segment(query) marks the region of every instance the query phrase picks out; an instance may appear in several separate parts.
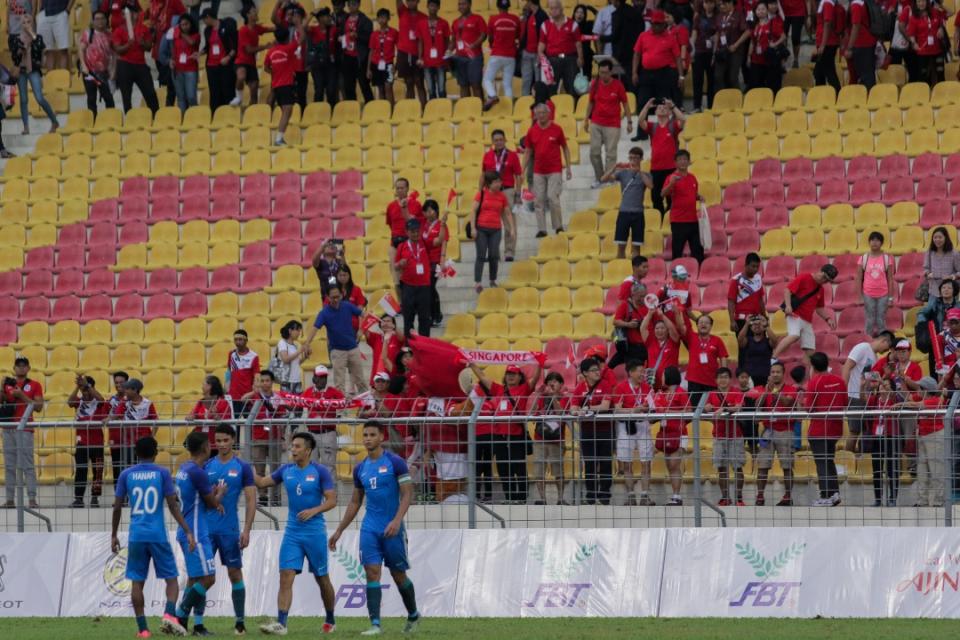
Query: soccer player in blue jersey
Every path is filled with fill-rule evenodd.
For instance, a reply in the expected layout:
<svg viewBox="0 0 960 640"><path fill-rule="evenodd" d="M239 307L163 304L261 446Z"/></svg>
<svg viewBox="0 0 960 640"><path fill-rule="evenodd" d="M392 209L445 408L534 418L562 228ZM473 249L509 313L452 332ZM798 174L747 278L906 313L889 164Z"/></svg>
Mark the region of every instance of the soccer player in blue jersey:
<svg viewBox="0 0 960 640"><path fill-rule="evenodd" d="M219 424L215 430L215 442L218 455L210 458L205 467L211 485L226 485L226 492L221 500L224 513L214 510L207 510L210 537L214 552L219 554L221 562L227 569L232 588L231 592L235 615L235 635L245 635L245 588L243 577L241 552L249 545L250 534L256 514L257 498L252 465L235 455L236 432L230 424ZM238 515L238 506L241 493L244 497L245 505L244 527L241 531Z"/></svg>
<svg viewBox="0 0 960 640"><path fill-rule="evenodd" d="M278 595L278 620L259 627L264 634L286 635L288 613L292 603L294 578L302 571L305 558L319 586L326 615L322 633L332 633L335 629L335 596L327 565L327 536L323 513L336 507L337 497L335 482L328 469L310 460L316 445L316 439L309 432L298 432L291 439L290 456L292 462L279 467L268 477L255 476L255 483L260 489L283 485L288 495L288 517L279 555L280 583Z"/></svg>
<svg viewBox="0 0 960 640"><path fill-rule="evenodd" d="M175 605L178 595L177 568L172 549L168 539L161 500L165 500L169 511L183 532L189 548L195 548L195 540L192 531L180 511L170 470L153 463L159 446L153 437L145 437L136 441L134 449L139 463L124 470L117 478L112 518L111 550L115 555L121 548L118 533L124 501L129 498L130 508L130 522L128 538L128 555L125 575L132 583L131 598L138 628L137 638L151 638L145 615L144 586L152 561L155 575L166 582L166 603L160 627L168 634L186 636L186 630L175 617Z"/></svg>
<svg viewBox="0 0 960 640"><path fill-rule="evenodd" d="M184 534L178 531L177 538L183 552L188 576L188 581L181 601L176 610L176 616L185 629L192 611L195 618L193 635L211 635L203 623L207 592L215 583L215 560L208 529L208 510L224 511L219 501L228 488L224 485L212 486L203 467L210 455L210 447L207 435L200 432L191 432L184 442L191 459L182 464L175 477L176 491L180 500L183 516L190 526L195 538L195 544L190 546Z"/></svg>
<svg viewBox="0 0 960 640"><path fill-rule="evenodd" d="M382 592L380 581L383 563L389 569L409 614L403 632L412 633L418 627L421 617L417 609L414 586L405 572L409 569L406 535L403 519L412 501L413 487L406 463L401 457L384 449L382 445L386 435L386 425L375 421L367 421L362 432L363 443L368 457L354 468L354 491L341 523L329 541L330 550L334 550L341 535L357 515L365 497L367 501L366 512L362 522L360 534L360 558L365 570L367 581L367 605L372 627L360 635L369 636L382 634L380 615Z"/></svg>

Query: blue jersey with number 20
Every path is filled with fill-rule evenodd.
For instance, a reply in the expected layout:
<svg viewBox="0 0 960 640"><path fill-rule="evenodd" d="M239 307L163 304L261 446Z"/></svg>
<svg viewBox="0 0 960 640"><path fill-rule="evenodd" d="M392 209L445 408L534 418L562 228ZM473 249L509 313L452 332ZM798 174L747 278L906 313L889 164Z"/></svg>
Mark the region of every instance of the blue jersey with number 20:
<svg viewBox="0 0 960 640"><path fill-rule="evenodd" d="M292 533L311 533L325 530L325 522L323 514L316 515L305 522L298 520L297 513L323 505L325 492L335 489L335 483L329 471L324 467L312 461L302 469L298 464L288 463L276 470L270 477L278 484L283 484L288 495L288 516L286 531Z"/></svg>
<svg viewBox="0 0 960 640"><path fill-rule="evenodd" d="M406 461L392 452L384 451L383 455L375 459L367 458L354 468L354 485L364 491L366 499L366 512L360 530L383 533L389 523L396 516L400 501L399 486L411 481Z"/></svg>
<svg viewBox="0 0 960 640"><path fill-rule="evenodd" d="M130 511L130 519L129 542L168 542L163 506L165 498L176 493L169 470L152 463L142 463L124 470L120 475L116 484L115 497L121 499L129 497Z"/></svg>

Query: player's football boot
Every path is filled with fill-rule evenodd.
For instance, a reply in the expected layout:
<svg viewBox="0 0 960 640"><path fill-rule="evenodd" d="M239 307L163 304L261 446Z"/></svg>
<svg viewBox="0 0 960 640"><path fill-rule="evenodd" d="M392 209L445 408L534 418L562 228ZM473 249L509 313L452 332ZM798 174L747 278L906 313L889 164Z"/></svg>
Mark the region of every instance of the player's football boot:
<svg viewBox="0 0 960 640"><path fill-rule="evenodd" d="M148 630L142 630L144 631L139 631L136 636L138 638L151 638L152 636L151 632Z"/></svg>
<svg viewBox="0 0 960 640"><path fill-rule="evenodd" d="M203 625L195 625L193 629L192 636L210 636L215 635L210 631Z"/></svg>
<svg viewBox="0 0 960 640"><path fill-rule="evenodd" d="M380 626L374 625L369 629L365 631L360 634L362 636L376 636L382 634L382 630Z"/></svg>
<svg viewBox="0 0 960 640"><path fill-rule="evenodd" d="M267 623L260 626L261 632L268 635L287 635L287 627L276 621L273 622Z"/></svg>
<svg viewBox="0 0 960 640"><path fill-rule="evenodd" d="M403 632L405 634L410 634L415 632L419 626L422 616L418 615L413 619L408 618L404 625Z"/></svg>
<svg viewBox="0 0 960 640"><path fill-rule="evenodd" d="M325 622L324 621L321 631L325 634L334 633L337 625Z"/></svg>
<svg viewBox="0 0 960 640"><path fill-rule="evenodd" d="M161 620L161 631L167 634L177 636L187 636L186 628L182 625L176 617L165 613Z"/></svg>
<svg viewBox="0 0 960 640"><path fill-rule="evenodd" d="M246 635L246 630L245 625L242 621L235 624L234 635L240 636L242 635Z"/></svg>

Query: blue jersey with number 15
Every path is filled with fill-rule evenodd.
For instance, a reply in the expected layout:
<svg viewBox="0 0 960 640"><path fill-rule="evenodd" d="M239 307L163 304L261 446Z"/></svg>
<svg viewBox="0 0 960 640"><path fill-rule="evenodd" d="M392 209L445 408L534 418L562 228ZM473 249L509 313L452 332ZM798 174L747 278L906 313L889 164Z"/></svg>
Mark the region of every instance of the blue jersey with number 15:
<svg viewBox="0 0 960 640"><path fill-rule="evenodd" d="M397 514L400 502L399 486L411 481L407 465L404 459L389 451L385 451L382 455L375 459L367 458L356 466L353 474L355 487L363 490L366 498L366 511L360 530L382 533Z"/></svg>
<svg viewBox="0 0 960 640"><path fill-rule="evenodd" d="M207 510L204 498L213 492L206 472L193 461L190 460L182 464L176 475L177 492L180 499L183 516L189 526L194 537L198 541L208 538ZM181 528L177 533L177 539L186 542L186 535Z"/></svg>
<svg viewBox="0 0 960 640"><path fill-rule="evenodd" d="M121 499L129 497L130 517L129 542L168 542L163 509L165 498L176 493L169 470L152 463L141 463L124 470L116 482L115 497Z"/></svg>

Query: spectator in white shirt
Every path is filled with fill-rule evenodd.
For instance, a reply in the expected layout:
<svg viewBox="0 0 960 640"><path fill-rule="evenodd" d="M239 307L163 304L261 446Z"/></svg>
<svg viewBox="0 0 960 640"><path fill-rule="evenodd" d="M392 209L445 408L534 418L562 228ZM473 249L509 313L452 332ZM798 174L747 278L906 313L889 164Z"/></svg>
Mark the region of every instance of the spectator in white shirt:
<svg viewBox="0 0 960 640"><path fill-rule="evenodd" d="M861 342L852 348L843 365L841 375L847 385L848 397L848 408L855 410L866 409L867 399L861 395L862 378L864 370L871 370L877 361L879 354L888 352L896 342L894 334L889 331L883 331L870 341ZM851 437L858 438L865 423L870 422L860 417L850 416L848 421Z"/></svg>

